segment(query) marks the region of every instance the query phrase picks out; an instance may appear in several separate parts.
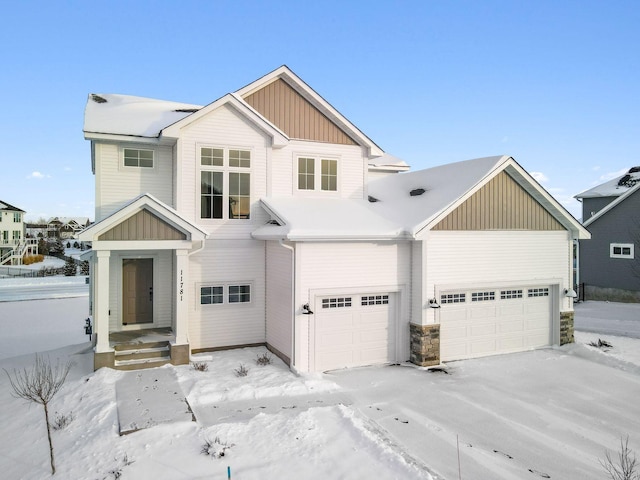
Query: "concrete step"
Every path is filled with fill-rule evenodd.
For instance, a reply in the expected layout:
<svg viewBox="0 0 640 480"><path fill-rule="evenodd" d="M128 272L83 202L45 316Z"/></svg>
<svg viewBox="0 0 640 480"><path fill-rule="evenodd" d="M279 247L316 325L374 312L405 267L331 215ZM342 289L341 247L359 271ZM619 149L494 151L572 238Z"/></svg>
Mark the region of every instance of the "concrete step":
<svg viewBox="0 0 640 480"><path fill-rule="evenodd" d="M137 350L155 348L166 347L170 346L168 341L155 341L157 342L133 343L118 343L113 347L116 352L120 351L131 350Z"/></svg>
<svg viewBox="0 0 640 480"><path fill-rule="evenodd" d="M170 363L170 355L160 357L140 359L122 360L115 360L114 365L115 370L132 370L152 368L159 367Z"/></svg>
<svg viewBox="0 0 640 480"><path fill-rule="evenodd" d="M168 345L162 347L142 348L123 350L115 350L115 360L122 361L144 359L151 359L168 356L170 355L170 349Z"/></svg>

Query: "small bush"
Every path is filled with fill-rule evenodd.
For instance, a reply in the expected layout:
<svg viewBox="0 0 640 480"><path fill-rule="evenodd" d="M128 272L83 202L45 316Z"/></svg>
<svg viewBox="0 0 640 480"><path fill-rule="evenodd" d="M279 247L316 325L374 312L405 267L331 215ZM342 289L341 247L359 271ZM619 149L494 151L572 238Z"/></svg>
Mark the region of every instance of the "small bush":
<svg viewBox="0 0 640 480"><path fill-rule="evenodd" d="M270 353L266 352L261 355L257 355L256 364L260 366L264 366L272 364L272 357Z"/></svg>
<svg viewBox="0 0 640 480"><path fill-rule="evenodd" d="M71 257L68 257L66 261L64 267L64 275L67 276L75 276L77 273L77 266Z"/></svg>
<svg viewBox="0 0 640 480"><path fill-rule="evenodd" d="M245 377L247 376L249 371L247 367L243 364L240 364L238 368L234 370L235 375L238 377Z"/></svg>
<svg viewBox="0 0 640 480"><path fill-rule="evenodd" d="M224 457L227 450L234 446L233 444L230 445L225 442L222 442L217 435L214 440L206 439L201 449L201 453L216 459L219 458Z"/></svg>
<svg viewBox="0 0 640 480"><path fill-rule="evenodd" d="M122 471L124 467L131 465L134 461L128 459L128 455L125 453L122 459L122 460L119 461L119 465L113 469L108 472L113 478L114 480L118 480L122 475ZM118 461L117 457L115 461Z"/></svg>
<svg viewBox="0 0 640 480"><path fill-rule="evenodd" d="M605 469L612 480L640 480L640 470L638 466L636 457L633 451L628 447L628 435L624 441L621 437L620 444L620 449L617 459L613 459L609 451L606 452L605 456L605 460L600 460L601 465Z"/></svg>
<svg viewBox="0 0 640 480"><path fill-rule="evenodd" d="M79 244L76 240L73 245L73 248L77 249L79 248Z"/></svg>
<svg viewBox="0 0 640 480"><path fill-rule="evenodd" d="M27 255L23 257L23 265L30 265L36 263L42 262L44 259L44 255L39 254L37 255Z"/></svg>
<svg viewBox="0 0 640 480"><path fill-rule="evenodd" d="M192 362L192 368L197 371L204 372L208 371L208 364L205 362Z"/></svg>
<svg viewBox="0 0 640 480"><path fill-rule="evenodd" d="M80 265L80 274L84 276L88 276L90 273L90 266L88 261L87 260L83 260Z"/></svg>
<svg viewBox="0 0 640 480"><path fill-rule="evenodd" d="M66 428L75 418L72 412L66 415L60 414L56 411L54 418L54 420L51 425L52 428L57 431Z"/></svg>

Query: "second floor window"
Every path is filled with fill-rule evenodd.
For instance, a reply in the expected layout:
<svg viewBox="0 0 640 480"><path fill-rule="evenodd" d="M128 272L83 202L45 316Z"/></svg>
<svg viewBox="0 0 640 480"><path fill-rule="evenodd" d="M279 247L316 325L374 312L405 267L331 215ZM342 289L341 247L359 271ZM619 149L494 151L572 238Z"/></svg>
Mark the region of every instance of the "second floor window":
<svg viewBox="0 0 640 480"><path fill-rule="evenodd" d="M200 152L201 183L200 190L200 216L204 219L250 219L250 210L251 176L248 170L251 166L251 152L247 150L201 147Z"/></svg>
<svg viewBox="0 0 640 480"><path fill-rule="evenodd" d="M21 222L21 213L17 212L15 212L14 211L13 218L14 223L18 223Z"/></svg>
<svg viewBox="0 0 640 480"><path fill-rule="evenodd" d="M153 164L154 160L153 155L153 150L131 149L125 148L123 153L124 155L124 166L128 167L132 167L153 168Z"/></svg>
<svg viewBox="0 0 640 480"><path fill-rule="evenodd" d="M315 157L298 157L297 162L297 186L298 190L338 191L338 160Z"/></svg>

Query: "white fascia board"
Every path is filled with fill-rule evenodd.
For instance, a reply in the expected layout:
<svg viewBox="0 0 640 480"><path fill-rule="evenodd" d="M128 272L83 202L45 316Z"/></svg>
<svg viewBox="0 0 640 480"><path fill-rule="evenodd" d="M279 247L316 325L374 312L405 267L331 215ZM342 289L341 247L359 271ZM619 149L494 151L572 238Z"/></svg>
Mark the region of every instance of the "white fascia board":
<svg viewBox="0 0 640 480"><path fill-rule="evenodd" d="M192 241L186 240L135 240L131 241L94 241L92 245L92 251L121 251L125 250L129 251L136 250L177 250L179 249L186 250L193 248Z"/></svg>
<svg viewBox="0 0 640 480"><path fill-rule="evenodd" d="M611 210L616 206L622 202L629 196L635 192L640 188L640 183L638 183L629 189L624 194L620 195L617 199L610 203L600 210L594 215L588 219L584 222L583 226L586 227L605 214Z"/></svg>
<svg viewBox="0 0 640 480"><path fill-rule="evenodd" d="M90 132L84 131L84 138L87 140L99 140L111 142L131 142L145 144L155 145L159 145L162 141L157 137L147 137L126 135L114 134L101 133L97 132Z"/></svg>
<svg viewBox="0 0 640 480"><path fill-rule="evenodd" d="M369 156L374 157L383 155L384 151L320 95L285 65L284 65L235 92L239 97L244 97L254 92L280 78L286 82L330 119L336 123L359 141L361 145L367 147L369 151Z"/></svg>
<svg viewBox="0 0 640 480"><path fill-rule="evenodd" d="M99 222L93 224L81 232L78 236L79 240L96 242L99 236L133 215L145 207L168 223L185 232L191 234L191 241L200 241L208 238L208 232L180 216L177 212L166 205L149 194L143 194L131 201L131 202Z"/></svg>
<svg viewBox="0 0 640 480"><path fill-rule="evenodd" d="M289 140L286 135L254 110L241 99L232 94L227 94L222 97L192 114L163 129L160 134L161 138L179 138L181 129L197 121L211 112L225 105L231 106L239 113L245 117L258 128L272 138L273 145L279 147L285 146Z"/></svg>
<svg viewBox="0 0 640 480"><path fill-rule="evenodd" d="M350 235L348 234L343 235L337 234L333 235L303 234L295 234L295 230L293 234L287 235L286 239L293 242L323 242L327 243L334 242L362 242L383 241L414 240L411 236L403 233L393 234Z"/></svg>

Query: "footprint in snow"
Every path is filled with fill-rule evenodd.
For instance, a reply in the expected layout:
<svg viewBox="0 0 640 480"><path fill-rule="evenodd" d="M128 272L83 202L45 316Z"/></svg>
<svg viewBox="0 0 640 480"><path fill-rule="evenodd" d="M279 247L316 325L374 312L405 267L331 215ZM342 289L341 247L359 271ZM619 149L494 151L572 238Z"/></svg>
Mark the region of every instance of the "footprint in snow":
<svg viewBox="0 0 640 480"><path fill-rule="evenodd" d="M397 421L398 421L404 424L408 424L409 423L408 420L402 420L397 417L393 418Z"/></svg>
<svg viewBox="0 0 640 480"><path fill-rule="evenodd" d="M494 449L493 452L497 454L502 455L507 458L509 459L513 459L514 458L510 455L506 453Z"/></svg>
<svg viewBox="0 0 640 480"><path fill-rule="evenodd" d="M551 478L551 476L545 473L537 471L533 469L528 469L528 471L537 475L543 478Z"/></svg>

